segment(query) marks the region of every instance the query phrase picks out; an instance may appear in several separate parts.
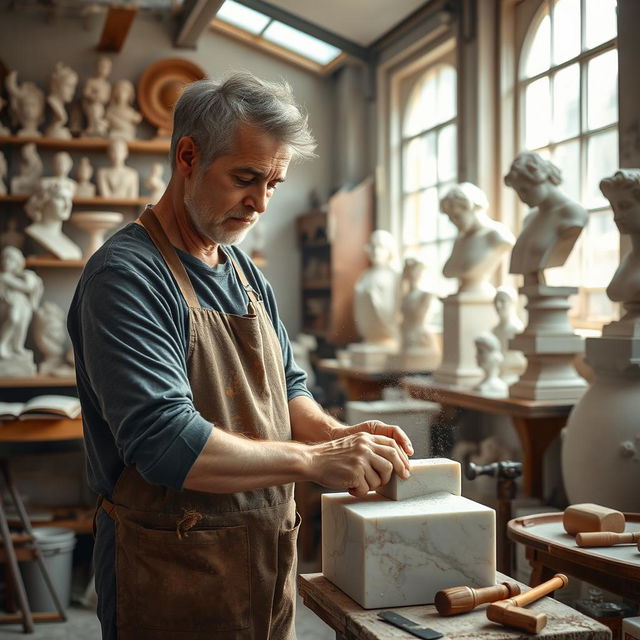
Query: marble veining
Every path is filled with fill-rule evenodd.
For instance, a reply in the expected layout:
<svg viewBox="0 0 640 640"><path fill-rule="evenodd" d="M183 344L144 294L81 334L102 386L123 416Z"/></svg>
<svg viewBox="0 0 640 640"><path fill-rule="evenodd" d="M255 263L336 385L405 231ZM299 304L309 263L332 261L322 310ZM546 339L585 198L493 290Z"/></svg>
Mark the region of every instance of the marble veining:
<svg viewBox="0 0 640 640"><path fill-rule="evenodd" d="M461 468L458 462L444 458L411 459L411 476L407 479L402 479L394 473L387 484L377 490L379 494L395 501L402 501L407 499L443 491L455 495L461 495Z"/></svg>

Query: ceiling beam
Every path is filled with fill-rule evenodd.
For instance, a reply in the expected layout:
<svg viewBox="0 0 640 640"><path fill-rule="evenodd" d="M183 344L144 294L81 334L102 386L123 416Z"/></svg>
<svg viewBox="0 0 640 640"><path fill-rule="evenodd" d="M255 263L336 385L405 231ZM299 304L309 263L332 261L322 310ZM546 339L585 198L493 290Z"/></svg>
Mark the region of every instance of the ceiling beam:
<svg viewBox="0 0 640 640"><path fill-rule="evenodd" d="M120 52L128 35L132 23L137 13L137 6L110 6L107 13L100 40L97 46L98 51Z"/></svg>
<svg viewBox="0 0 640 640"><path fill-rule="evenodd" d="M282 9L262 0L235 0L246 6L257 11L317 38L340 49L346 53L354 57L364 61L369 61L372 56L369 49L325 29L294 14Z"/></svg>
<svg viewBox="0 0 640 640"><path fill-rule="evenodd" d="M224 2L224 0L185 0L180 16L178 30L174 42L175 47L188 48L195 48L199 37L210 24L217 12Z"/></svg>

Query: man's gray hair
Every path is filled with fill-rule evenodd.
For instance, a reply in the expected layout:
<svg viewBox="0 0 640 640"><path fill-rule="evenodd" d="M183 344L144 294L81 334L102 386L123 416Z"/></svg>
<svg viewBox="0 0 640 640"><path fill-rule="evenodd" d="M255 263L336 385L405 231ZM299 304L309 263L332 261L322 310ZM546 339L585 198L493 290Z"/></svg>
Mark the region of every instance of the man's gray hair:
<svg viewBox="0 0 640 640"><path fill-rule="evenodd" d="M235 73L222 81L201 80L188 85L174 107L171 153L172 168L175 168L175 154L178 141L185 136L192 137L201 154L202 167L207 167L219 156L228 152L232 148L238 123L245 123L256 127L290 147L294 156L306 159L313 157L316 144L308 126L308 117L296 102L290 87L286 82L266 82L249 73Z"/></svg>

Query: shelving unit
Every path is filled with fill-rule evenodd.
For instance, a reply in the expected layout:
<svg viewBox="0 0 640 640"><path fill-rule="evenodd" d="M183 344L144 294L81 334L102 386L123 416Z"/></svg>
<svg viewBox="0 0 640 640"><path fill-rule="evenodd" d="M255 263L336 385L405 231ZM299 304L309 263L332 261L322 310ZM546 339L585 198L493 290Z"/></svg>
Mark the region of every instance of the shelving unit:
<svg viewBox="0 0 640 640"><path fill-rule="evenodd" d="M98 196L90 198L74 198L73 202L74 206L94 206L103 208L109 206L126 207L137 206L139 205L144 206L149 202L149 198L143 196L136 198L108 198ZM0 196L0 203L4 202L15 203L23 203L27 201L29 197L28 195L7 195L5 196Z"/></svg>
<svg viewBox="0 0 640 640"><path fill-rule="evenodd" d="M108 138L97 138L85 137L65 139L59 138L37 137L0 136L0 145L23 145L29 143L34 143L39 147L55 150L80 151L106 151L110 141ZM131 153L146 153L153 154L168 153L170 149L170 140L162 138L163 139L135 140L126 142Z"/></svg>

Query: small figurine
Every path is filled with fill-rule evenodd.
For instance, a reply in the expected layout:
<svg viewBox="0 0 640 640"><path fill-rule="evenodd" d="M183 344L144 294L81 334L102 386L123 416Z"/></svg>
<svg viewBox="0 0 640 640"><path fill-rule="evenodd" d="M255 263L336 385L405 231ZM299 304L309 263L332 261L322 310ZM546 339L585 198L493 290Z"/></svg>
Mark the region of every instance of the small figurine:
<svg viewBox="0 0 640 640"><path fill-rule="evenodd" d="M427 315L432 301L433 295L420 287L420 282L426 266L423 262L415 258L409 257L405 259L402 275L402 282L405 288L401 303L401 344L403 352L415 349L431 348L434 344L434 338L427 329L426 324Z"/></svg>
<svg viewBox="0 0 640 640"><path fill-rule="evenodd" d="M127 140L132 140L136 138L136 125L140 123L142 119L141 115L132 105L135 93L134 86L129 80L124 79L116 82L112 90L110 103L106 110L105 117L108 123L110 138L121 137Z"/></svg>
<svg viewBox="0 0 640 640"><path fill-rule="evenodd" d="M508 391L508 386L506 382L499 377L500 369L503 359L500 343L498 339L493 333L485 332L475 338L477 364L484 371L484 377L481 382L476 385L474 389L486 395L500 397L506 396Z"/></svg>
<svg viewBox="0 0 640 640"><path fill-rule="evenodd" d="M54 181L67 185L72 190L74 197L76 193L78 185L76 181L69 177L73 164L72 158L68 152L63 151L54 154L52 162L54 175L51 177L46 177L42 179L42 183L46 183Z"/></svg>
<svg viewBox="0 0 640 640"><path fill-rule="evenodd" d="M60 377L72 376L75 370L66 362L67 346L66 313L58 305L52 302L46 301L36 311L33 320L33 329L32 333L34 342L43 357L38 367L38 374L43 375L48 375Z"/></svg>
<svg viewBox="0 0 640 640"><path fill-rule="evenodd" d="M60 62L55 65L50 78L49 93L47 97L47 102L53 113L53 121L46 130L46 135L51 137L67 139L72 137L69 129L66 125L68 121L68 117L65 106L68 103L72 100L78 83L78 75L74 70Z"/></svg>
<svg viewBox="0 0 640 640"><path fill-rule="evenodd" d="M508 384L514 384L525 370L527 363L526 359L521 351L511 350L508 342L524 330L524 325L516 313L515 304L517 298L516 292L509 287L502 286L497 288L494 300L494 307L499 319L498 323L491 331L499 340L504 360L501 366L500 377Z"/></svg>
<svg viewBox="0 0 640 640"><path fill-rule="evenodd" d="M94 171L92 166L88 157L82 157L77 165L76 176L78 180L76 194L77 197L84 198L93 198L96 194L96 186L90 181Z"/></svg>
<svg viewBox="0 0 640 640"><path fill-rule="evenodd" d="M162 177L164 167L162 163L158 162L152 164L150 172L145 181L145 187L150 190L149 198L151 202L155 203L159 201L166 188L166 183Z"/></svg>
<svg viewBox="0 0 640 640"><path fill-rule="evenodd" d="M37 150L35 143L28 143L22 146L19 173L11 179L11 193L17 195L30 195L38 188L43 169L43 165Z"/></svg>
<svg viewBox="0 0 640 640"><path fill-rule="evenodd" d="M124 164L128 156L128 147L126 141L121 138L115 138L110 141L107 151L108 156L112 163L111 167L99 168L97 175L97 181L98 191L101 196L109 198L138 198L139 194L139 177L136 170Z"/></svg>
<svg viewBox="0 0 640 640"><path fill-rule="evenodd" d="M17 82L17 71L12 71L6 76L5 85L10 96L10 101L12 117L22 127L18 130L17 135L23 137L41 137L42 133L38 130L38 126L42 123L44 114L45 100L44 93L35 83L28 81L19 86Z"/></svg>
<svg viewBox="0 0 640 640"><path fill-rule="evenodd" d="M87 121L87 126L83 135L92 136L106 136L108 128L108 123L105 117L105 106L109 101L111 93L111 85L108 80L112 68L112 64L109 58L102 56L97 60L96 71L97 75L88 79L85 83L82 94L83 100L83 108Z"/></svg>

